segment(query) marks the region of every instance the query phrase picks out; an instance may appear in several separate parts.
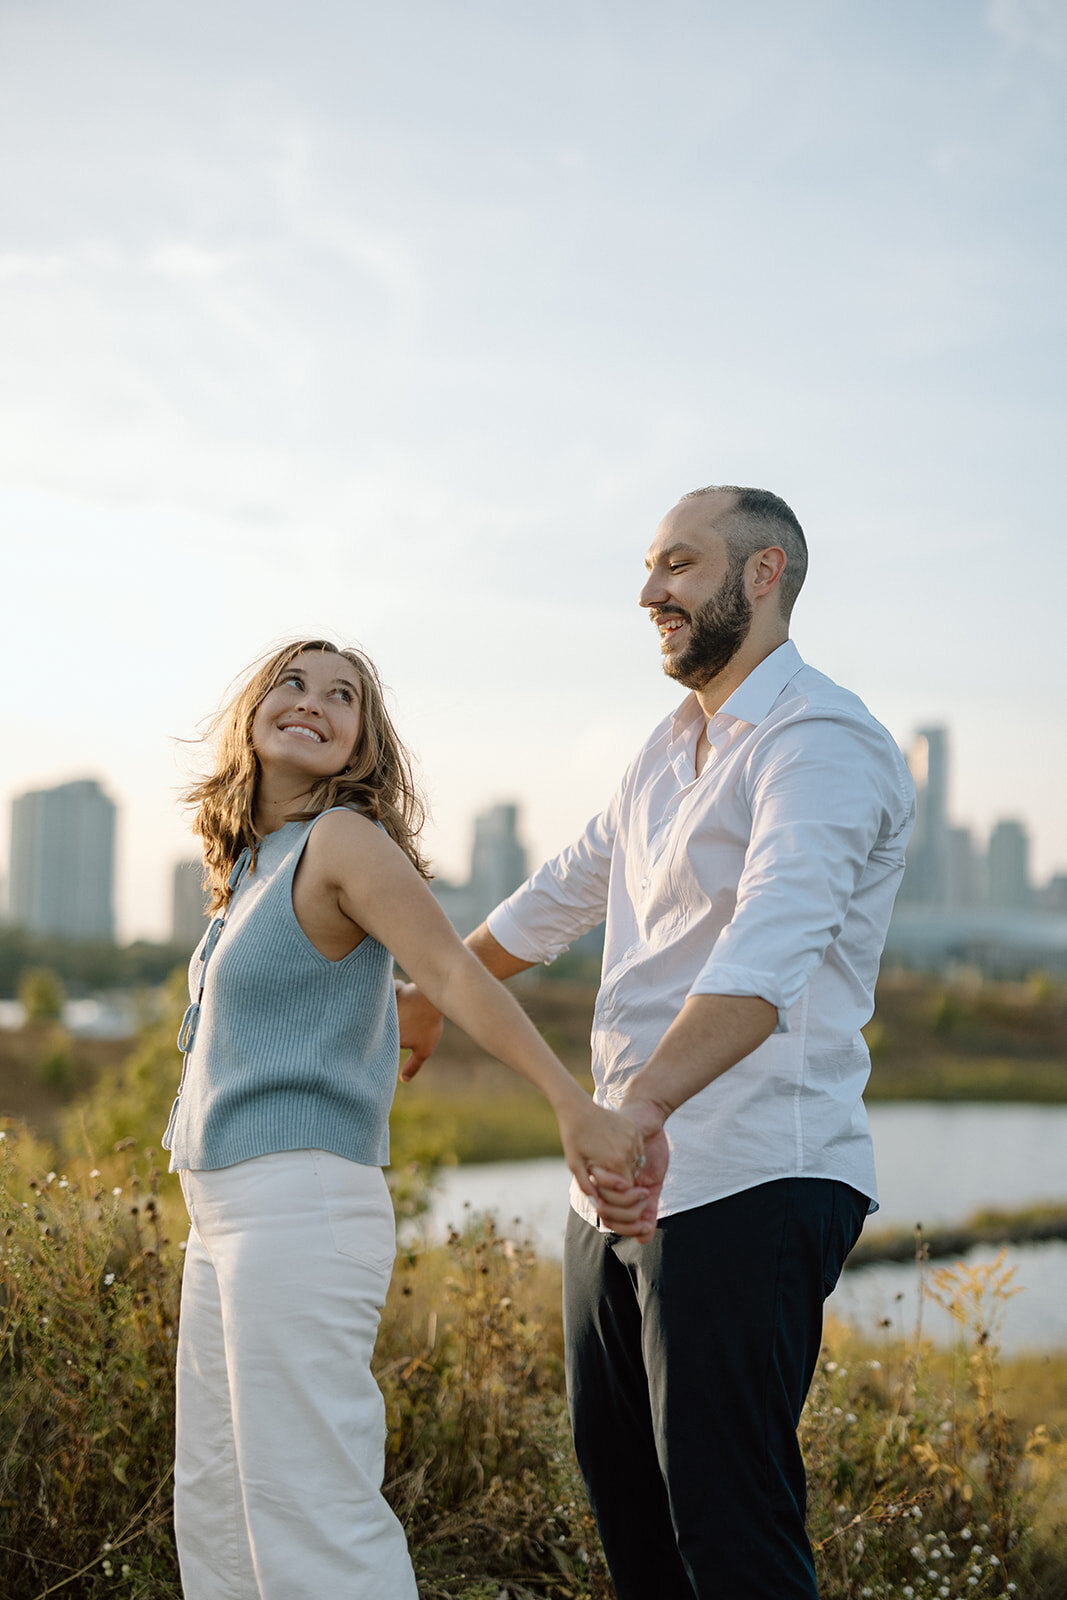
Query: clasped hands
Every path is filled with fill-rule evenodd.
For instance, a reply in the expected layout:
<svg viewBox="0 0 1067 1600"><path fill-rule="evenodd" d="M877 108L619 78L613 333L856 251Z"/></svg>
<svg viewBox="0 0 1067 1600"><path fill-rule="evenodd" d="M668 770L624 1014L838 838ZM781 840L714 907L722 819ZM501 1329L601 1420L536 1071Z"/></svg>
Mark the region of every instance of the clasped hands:
<svg viewBox="0 0 1067 1600"><path fill-rule="evenodd" d="M655 1232L659 1200L668 1164L668 1147L662 1110L652 1102L634 1098L612 1113L633 1123L642 1139L642 1159L634 1177L599 1166L589 1166L588 1175L593 1191L591 1196L604 1228L647 1244ZM411 1082L439 1043L443 1029L443 1017L412 983L398 983L396 988L401 1048L411 1052L400 1069L400 1081Z"/></svg>

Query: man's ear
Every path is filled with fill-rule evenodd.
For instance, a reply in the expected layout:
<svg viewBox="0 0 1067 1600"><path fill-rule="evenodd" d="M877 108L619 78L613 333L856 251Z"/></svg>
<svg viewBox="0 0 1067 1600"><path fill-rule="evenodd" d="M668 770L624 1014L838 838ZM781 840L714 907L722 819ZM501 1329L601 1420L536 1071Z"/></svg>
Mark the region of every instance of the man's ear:
<svg viewBox="0 0 1067 1600"><path fill-rule="evenodd" d="M750 592L753 599L761 598L773 592L781 578L787 563L786 553L781 547L771 546L753 554L749 559L749 570Z"/></svg>

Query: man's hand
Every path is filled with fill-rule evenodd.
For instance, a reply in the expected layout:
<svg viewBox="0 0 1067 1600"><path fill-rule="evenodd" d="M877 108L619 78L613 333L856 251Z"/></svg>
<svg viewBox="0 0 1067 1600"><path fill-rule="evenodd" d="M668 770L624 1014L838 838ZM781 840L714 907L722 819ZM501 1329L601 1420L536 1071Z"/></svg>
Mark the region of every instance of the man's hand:
<svg viewBox="0 0 1067 1600"><path fill-rule="evenodd" d="M443 1016L412 982L396 985L396 997L400 1031L400 1047L411 1052L401 1068L399 1076L403 1082L410 1082L437 1047L443 1031Z"/></svg>
<svg viewBox="0 0 1067 1600"><path fill-rule="evenodd" d="M611 1231L635 1237L642 1243L648 1243L656 1230L659 1200L668 1166L669 1148L664 1128L665 1117L662 1109L650 1101L634 1099L619 1107L620 1114L635 1124L644 1139L643 1162L633 1185L627 1186L618 1174L601 1168L589 1169L597 1185L596 1202L598 1213L605 1227Z"/></svg>

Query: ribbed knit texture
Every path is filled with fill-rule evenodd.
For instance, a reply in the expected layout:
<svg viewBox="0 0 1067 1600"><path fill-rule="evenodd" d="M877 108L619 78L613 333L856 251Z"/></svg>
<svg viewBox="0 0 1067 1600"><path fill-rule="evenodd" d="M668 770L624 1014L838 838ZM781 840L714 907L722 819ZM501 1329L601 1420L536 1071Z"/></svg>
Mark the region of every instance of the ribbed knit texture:
<svg viewBox="0 0 1067 1600"><path fill-rule="evenodd" d="M262 840L256 865L234 892L221 936L208 961L198 1026L163 1143L171 1152L171 1169L215 1169L261 1155L292 1149L317 1148L372 1166L388 1162L388 1117L398 1073L399 1041L390 952L369 935L345 958L333 962L316 949L299 926L292 904L292 881L315 820L289 823ZM198 949L190 965L190 993L195 1001L203 973Z"/></svg>

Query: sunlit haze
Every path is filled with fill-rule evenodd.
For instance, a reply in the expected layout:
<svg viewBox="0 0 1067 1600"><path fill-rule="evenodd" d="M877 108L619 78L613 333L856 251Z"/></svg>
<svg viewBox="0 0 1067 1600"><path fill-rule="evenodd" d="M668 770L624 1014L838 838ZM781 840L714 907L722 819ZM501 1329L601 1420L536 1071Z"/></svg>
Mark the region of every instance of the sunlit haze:
<svg viewBox="0 0 1067 1600"><path fill-rule="evenodd" d="M789 500L809 535L812 567L792 627L804 658L857 691L903 744L919 724L951 729L953 817L985 833L1000 816L1027 821L1038 881L1065 865L1062 593L1067 575L1063 518L1067 9L1051 0L752 1L398 4L7 0L0 12L0 385L6 734L0 776L5 831L12 794L76 777L97 776L120 806L118 903L123 937L167 933L171 864L193 848L175 797L198 754L184 745L242 667L281 638L320 633L367 649L390 687L399 728L417 752L434 813L429 846L442 874L464 875L473 813L516 798L533 860L569 841L608 797L645 732L678 700L637 597L655 524L684 491L716 481L769 487Z"/></svg>

